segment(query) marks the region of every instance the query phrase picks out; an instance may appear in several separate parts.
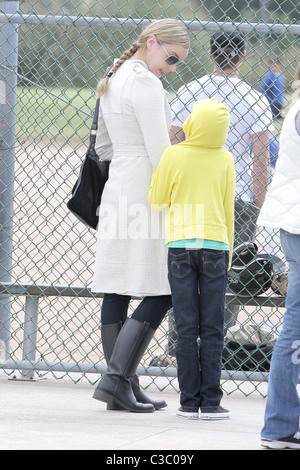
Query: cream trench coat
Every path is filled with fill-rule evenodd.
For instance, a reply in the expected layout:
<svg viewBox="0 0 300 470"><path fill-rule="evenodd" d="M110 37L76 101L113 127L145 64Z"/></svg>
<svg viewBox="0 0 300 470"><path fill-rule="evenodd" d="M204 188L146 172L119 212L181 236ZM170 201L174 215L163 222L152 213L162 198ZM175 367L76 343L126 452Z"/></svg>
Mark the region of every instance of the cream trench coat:
<svg viewBox="0 0 300 470"><path fill-rule="evenodd" d="M167 249L164 244L162 214L152 210L148 201L148 189L150 185L153 169L156 169L164 149L170 146L169 131L171 124L171 113L165 91L160 80L150 72L144 62L130 59L124 62L114 75L110 78L108 90L101 98L96 145L97 155L104 160L111 159L109 179L105 186L100 207L95 267L92 288L94 292L123 294L140 297L171 294L167 274Z"/></svg>
<svg viewBox="0 0 300 470"><path fill-rule="evenodd" d="M279 228L293 234L300 234L300 167L299 160L300 138L300 99L290 108L284 120L281 131L279 141L279 152L274 175L258 218L257 225L273 228Z"/></svg>

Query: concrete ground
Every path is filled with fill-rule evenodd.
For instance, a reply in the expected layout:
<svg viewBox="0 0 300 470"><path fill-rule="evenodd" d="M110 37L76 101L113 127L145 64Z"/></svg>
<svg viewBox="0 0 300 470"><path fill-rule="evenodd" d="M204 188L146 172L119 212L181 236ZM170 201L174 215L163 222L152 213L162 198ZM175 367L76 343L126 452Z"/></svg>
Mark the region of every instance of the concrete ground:
<svg viewBox="0 0 300 470"><path fill-rule="evenodd" d="M258 392L251 393L247 398L242 391L235 391L229 395L225 394L221 405L231 410L231 419L220 421L186 420L176 416L176 411L179 406L179 394L170 386L160 393L155 385L150 385L145 393L155 398L162 397L169 403L165 409L151 413L141 414L122 411L106 411L104 403L92 399L94 387L85 380L75 383L69 378L57 379L50 377L34 381L14 380L0 370L0 450L99 450L114 451L147 450L156 453L160 450L180 451L195 450L260 450L260 433L263 423L265 400ZM149 378L141 377L141 383L145 385L149 384Z"/></svg>

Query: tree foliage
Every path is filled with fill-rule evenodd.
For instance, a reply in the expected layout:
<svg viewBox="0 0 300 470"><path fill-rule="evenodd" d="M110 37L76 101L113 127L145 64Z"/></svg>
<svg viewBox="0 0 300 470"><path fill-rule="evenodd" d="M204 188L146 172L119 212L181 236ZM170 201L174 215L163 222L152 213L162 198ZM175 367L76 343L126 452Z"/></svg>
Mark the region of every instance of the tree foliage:
<svg viewBox="0 0 300 470"><path fill-rule="evenodd" d="M112 61L128 48L139 33L140 29L122 27L115 29L103 26L97 28L89 26L37 25L22 24L19 28L19 72L33 82L46 87L51 86L69 87L70 86L95 88L97 82ZM162 0L158 3L151 0L59 0L48 2L44 0L25 1L20 3L20 13L39 15L67 15L73 17L87 16L91 17L149 19L157 19L165 17L174 17L187 21L199 20L204 22L215 21L221 22L226 21L238 22L295 23L299 15L296 0L248 0L192 0L188 3L181 0ZM299 48L294 38L287 34L277 36L270 33L264 36L252 31L246 38L248 54L242 72L250 83L256 85L265 71L270 53L282 57L286 64L288 76L290 67L294 69L294 62L299 53ZM168 74L168 88L176 90L183 82L211 71L211 64L208 53L210 32L205 29L190 32L192 47L185 65L181 69L179 74Z"/></svg>

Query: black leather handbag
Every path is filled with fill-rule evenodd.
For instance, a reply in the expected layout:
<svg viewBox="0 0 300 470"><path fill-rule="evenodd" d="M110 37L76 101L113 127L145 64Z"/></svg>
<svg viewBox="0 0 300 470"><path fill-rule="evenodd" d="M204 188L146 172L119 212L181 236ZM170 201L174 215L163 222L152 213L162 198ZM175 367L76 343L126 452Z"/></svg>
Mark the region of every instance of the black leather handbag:
<svg viewBox="0 0 300 470"><path fill-rule="evenodd" d="M109 161L101 161L96 153L95 149L96 133L98 125L98 119L100 99L97 99L90 136L90 143L84 160L81 166L79 176L72 190L72 196L67 204L68 209L82 222L87 226L96 229L97 227L99 218L98 213L103 190L109 174Z"/></svg>

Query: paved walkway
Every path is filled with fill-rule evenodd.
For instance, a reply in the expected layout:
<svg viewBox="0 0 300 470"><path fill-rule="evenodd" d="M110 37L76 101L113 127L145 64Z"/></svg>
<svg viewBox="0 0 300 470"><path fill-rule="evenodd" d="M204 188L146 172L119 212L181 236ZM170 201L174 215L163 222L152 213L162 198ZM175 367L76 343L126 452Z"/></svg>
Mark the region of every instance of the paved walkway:
<svg viewBox="0 0 300 470"><path fill-rule="evenodd" d="M151 413L142 414L118 411L107 411L104 404L91 398L95 387L83 379L76 384L68 378L58 380L51 377L34 381L13 380L0 370L0 449L5 450L17 449L70 450L103 450L112 451L149 450L155 453L159 450L240 450L260 450L260 431L262 426L265 406L265 400L256 392L247 397L240 391L224 396L222 404L231 411L231 419L222 421L205 421L201 420L189 421L175 416L179 404L179 396L173 388L169 386L163 392L159 392L156 386L151 385L146 393L154 397L163 396L169 405L165 409ZM150 382L148 377L142 377L141 382L145 384Z"/></svg>

